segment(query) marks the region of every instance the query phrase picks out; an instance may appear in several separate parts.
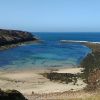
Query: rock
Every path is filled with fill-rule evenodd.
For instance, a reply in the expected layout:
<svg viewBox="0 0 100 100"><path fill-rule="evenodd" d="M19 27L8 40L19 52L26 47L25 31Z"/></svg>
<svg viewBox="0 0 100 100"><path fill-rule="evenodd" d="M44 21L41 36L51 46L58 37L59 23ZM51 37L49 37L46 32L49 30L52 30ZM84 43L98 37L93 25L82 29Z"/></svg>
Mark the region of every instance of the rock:
<svg viewBox="0 0 100 100"><path fill-rule="evenodd" d="M22 31L14 30L10 30L0 29L0 46L6 45L9 44L14 44L22 42L30 41L34 41L37 40L34 35L33 35L29 32Z"/></svg>
<svg viewBox="0 0 100 100"><path fill-rule="evenodd" d="M0 90L0 100L27 100L21 93L16 90L10 90L3 92L5 91Z"/></svg>

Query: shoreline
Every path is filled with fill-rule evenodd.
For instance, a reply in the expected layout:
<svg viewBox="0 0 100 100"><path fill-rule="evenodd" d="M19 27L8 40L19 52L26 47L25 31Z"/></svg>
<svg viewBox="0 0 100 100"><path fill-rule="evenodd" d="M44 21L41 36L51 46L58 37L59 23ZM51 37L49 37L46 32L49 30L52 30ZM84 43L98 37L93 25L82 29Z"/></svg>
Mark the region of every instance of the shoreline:
<svg viewBox="0 0 100 100"><path fill-rule="evenodd" d="M49 72L52 70L25 70L21 71L23 70L19 71L18 70L16 71L0 71L0 85L1 89L5 90L8 89L15 89L19 91L24 94L32 94L32 92L40 94L44 93L48 93L63 92L68 91L70 90L75 91L83 89L86 85L83 81L82 83L82 80L79 80L77 84L80 84L78 85L73 85L73 83L66 84L64 83L50 81L50 80L42 76L41 73ZM68 71L69 69L73 71L71 72L75 71L76 70L73 70L77 68L72 68L70 69L69 67ZM67 69L66 70L67 72Z"/></svg>
<svg viewBox="0 0 100 100"><path fill-rule="evenodd" d="M50 73L52 71L53 73L53 71L59 74L60 73L69 73L74 74L83 73L80 71L87 68L82 67L80 68L62 68L48 69L44 69L36 70L38 69L16 70L0 70L0 87L2 87L1 89L5 90L10 89L15 89L24 94L24 96L25 96L31 100L35 97L37 98L37 96L40 97L41 95L46 98L47 96L47 99L50 98L50 94L51 95L55 98L60 96L58 95L62 95L61 98L62 100L63 96L66 98L65 95L69 94L69 98L75 98L76 93L79 98L80 94L83 99L84 95L88 97L89 97L94 95L95 91L94 91L92 95L91 92L92 91L85 93L84 89L88 84L84 83L82 79L78 79L78 83L75 84L71 83L66 84L62 82L58 81L51 81L42 75L40 74L46 73ZM86 59L87 61L87 57L90 55L91 55L99 50L100 50L99 45L100 47L100 44L94 43L81 43L84 45L90 48L91 48L92 52L88 55L85 57L83 61ZM70 97L71 93L70 92L75 93L73 94L75 95ZM83 95L82 93L83 91ZM94 76L94 73L93 74Z"/></svg>

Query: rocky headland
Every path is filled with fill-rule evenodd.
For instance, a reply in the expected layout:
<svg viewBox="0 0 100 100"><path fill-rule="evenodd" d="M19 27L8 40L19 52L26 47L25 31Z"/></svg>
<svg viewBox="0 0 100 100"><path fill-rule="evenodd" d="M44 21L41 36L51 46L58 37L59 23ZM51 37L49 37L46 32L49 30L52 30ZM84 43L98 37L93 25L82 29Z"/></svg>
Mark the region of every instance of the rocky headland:
<svg viewBox="0 0 100 100"><path fill-rule="evenodd" d="M33 35L29 32L16 30L12 30L0 29L0 47L4 48L4 46L8 47L11 47L11 45L16 46L15 44L26 42L31 41L36 41L37 40L34 35ZM8 45L9 45L10 46L8 46Z"/></svg>

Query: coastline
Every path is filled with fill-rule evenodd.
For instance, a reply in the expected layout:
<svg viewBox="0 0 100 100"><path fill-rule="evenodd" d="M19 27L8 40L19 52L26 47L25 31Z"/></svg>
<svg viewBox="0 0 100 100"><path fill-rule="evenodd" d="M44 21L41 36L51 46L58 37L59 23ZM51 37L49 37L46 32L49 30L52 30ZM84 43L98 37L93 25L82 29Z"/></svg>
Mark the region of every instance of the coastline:
<svg viewBox="0 0 100 100"><path fill-rule="evenodd" d="M10 48L16 47L26 43L35 42L39 42L39 38L38 40L32 33L24 31L16 30L4 29L0 29L0 50L4 50Z"/></svg>
<svg viewBox="0 0 100 100"><path fill-rule="evenodd" d="M41 73L50 72L50 70L46 70L42 69L44 70L23 70L19 71L21 70L17 71L0 71L0 85L1 89L5 90L8 89L15 89L19 91L24 94L32 94L32 92L40 94L47 93L61 92L68 91L70 90L75 91L83 89L86 85L87 84L83 84L85 83L81 81L83 80L79 80L78 84L77 82L78 85L74 85L73 83L68 84L56 82L51 81L48 79L42 76ZM76 73L74 69L77 69L75 68L72 69L72 67L70 70L73 70L71 71ZM66 71L67 72L67 69L65 69ZM69 68L68 70L69 72Z"/></svg>
<svg viewBox="0 0 100 100"><path fill-rule="evenodd" d="M83 82L83 80L82 79L78 79L78 83L75 84L71 83L66 84L62 82L58 81L51 81L42 75L40 74L47 73L51 73L49 72L53 71L59 74L60 73L69 73L73 74L82 73L81 70L83 70L83 67L80 68L67 68L51 69L38 69L16 70L0 70L0 85L1 89L6 90L11 89L15 89L19 91L25 95L29 100L33 100L33 98L38 96L39 97L48 98L46 99L50 98L50 94L51 95L55 98L58 98L60 94L61 95L60 99L64 98L65 100L66 96L64 96L69 94L68 98L83 98L84 96L89 97L92 95L92 97L95 93L94 91L91 95L91 92L85 92L84 89L87 85L87 83ZM89 43L85 42L87 43L81 43L86 46L87 46L92 49L92 51L89 55L96 51L97 47L98 47L98 52L99 48L100 45L96 43ZM85 59L89 56L87 54L87 57L83 59ZM70 96L73 95L75 96ZM95 46L96 48L94 48Z"/></svg>

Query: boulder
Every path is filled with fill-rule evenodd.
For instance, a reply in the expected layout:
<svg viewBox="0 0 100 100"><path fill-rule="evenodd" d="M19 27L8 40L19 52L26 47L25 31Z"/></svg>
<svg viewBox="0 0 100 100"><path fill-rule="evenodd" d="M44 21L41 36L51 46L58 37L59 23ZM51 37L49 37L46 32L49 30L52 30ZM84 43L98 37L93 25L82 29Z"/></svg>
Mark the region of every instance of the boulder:
<svg viewBox="0 0 100 100"><path fill-rule="evenodd" d="M0 100L27 100L21 93L16 90L8 90L6 91L0 90Z"/></svg>

